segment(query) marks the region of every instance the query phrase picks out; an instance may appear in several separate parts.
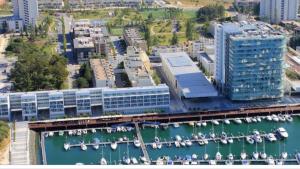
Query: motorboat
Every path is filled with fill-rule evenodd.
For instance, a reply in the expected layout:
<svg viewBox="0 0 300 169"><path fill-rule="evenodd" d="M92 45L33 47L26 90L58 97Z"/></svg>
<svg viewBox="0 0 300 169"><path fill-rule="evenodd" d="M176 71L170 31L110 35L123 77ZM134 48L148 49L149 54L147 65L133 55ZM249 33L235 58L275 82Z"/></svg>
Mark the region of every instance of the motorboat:
<svg viewBox="0 0 300 169"><path fill-rule="evenodd" d="M254 160L257 160L259 157L259 153L257 152L253 152L252 156Z"/></svg>
<svg viewBox="0 0 300 169"><path fill-rule="evenodd" d="M189 122L189 124L188 122L189 126L194 126L196 124L193 122Z"/></svg>
<svg viewBox="0 0 300 169"><path fill-rule="evenodd" d="M184 141L187 146L192 146L192 141L188 139Z"/></svg>
<svg viewBox="0 0 300 169"><path fill-rule="evenodd" d="M181 143L180 141L180 145L184 147L186 146L186 144L183 140Z"/></svg>
<svg viewBox="0 0 300 169"><path fill-rule="evenodd" d="M230 125L230 120L228 119L224 119L224 123L228 125L229 123Z"/></svg>
<svg viewBox="0 0 300 169"><path fill-rule="evenodd" d="M212 120L211 122L215 125L219 125L219 124L218 120Z"/></svg>
<svg viewBox="0 0 300 169"><path fill-rule="evenodd" d="M300 163L300 153L296 153L295 157L298 163L299 165Z"/></svg>
<svg viewBox="0 0 300 169"><path fill-rule="evenodd" d="M209 134L210 138L215 139L216 136L215 133L211 132Z"/></svg>
<svg viewBox="0 0 300 169"><path fill-rule="evenodd" d="M128 156L124 156L123 159L123 163L127 165L129 165L131 162L130 158Z"/></svg>
<svg viewBox="0 0 300 169"><path fill-rule="evenodd" d="M111 144L111 148L112 150L116 150L118 145L117 142L112 142Z"/></svg>
<svg viewBox="0 0 300 169"><path fill-rule="evenodd" d="M285 117L288 122L292 122L293 120L292 116L290 115L285 115Z"/></svg>
<svg viewBox="0 0 300 169"><path fill-rule="evenodd" d="M106 129L107 133L111 133L112 132L112 128L108 128Z"/></svg>
<svg viewBox="0 0 300 169"><path fill-rule="evenodd" d="M246 117L245 120L247 123L251 123L252 121L250 117Z"/></svg>
<svg viewBox="0 0 300 169"><path fill-rule="evenodd" d="M80 145L81 146L81 150L86 151L87 149L87 147L84 143L83 141Z"/></svg>
<svg viewBox="0 0 300 169"><path fill-rule="evenodd" d="M198 144L202 146L203 145L205 144L203 140L202 139L198 141Z"/></svg>
<svg viewBox="0 0 300 169"><path fill-rule="evenodd" d="M228 141L228 143L232 144L234 140L233 139L232 137L229 137L227 141Z"/></svg>
<svg viewBox="0 0 300 169"><path fill-rule="evenodd" d="M162 148L162 143L158 142L159 143L155 143L157 144L157 148L160 149Z"/></svg>
<svg viewBox="0 0 300 169"><path fill-rule="evenodd" d="M222 132L220 140L222 144L227 144L227 134L224 132Z"/></svg>
<svg viewBox="0 0 300 169"><path fill-rule="evenodd" d="M175 141L175 147L178 147L176 148L180 147L180 142L179 141Z"/></svg>
<svg viewBox="0 0 300 169"><path fill-rule="evenodd" d="M255 142L260 143L262 142L262 139L259 132L256 130L254 130L253 133L253 138Z"/></svg>
<svg viewBox="0 0 300 169"><path fill-rule="evenodd" d="M155 142L152 143L152 148L155 149L157 149L157 143Z"/></svg>
<svg viewBox="0 0 300 169"><path fill-rule="evenodd" d="M244 152L243 151L240 155L241 159L244 160L247 158L247 154Z"/></svg>
<svg viewBox="0 0 300 169"><path fill-rule="evenodd" d="M279 120L278 116L274 114L272 116L272 120L276 122L280 121Z"/></svg>
<svg viewBox="0 0 300 169"><path fill-rule="evenodd" d="M159 157L156 162L156 165L164 165L164 159L160 157Z"/></svg>
<svg viewBox="0 0 300 169"><path fill-rule="evenodd" d="M167 127L169 127L167 123L163 123L162 125L161 123L161 127L165 130L169 128Z"/></svg>
<svg viewBox="0 0 300 169"><path fill-rule="evenodd" d="M70 149L70 144L68 143L64 143L64 147L65 151L66 151Z"/></svg>
<svg viewBox="0 0 300 169"><path fill-rule="evenodd" d="M154 139L155 144L156 143L159 143L160 141L160 139L156 136Z"/></svg>
<svg viewBox="0 0 300 169"><path fill-rule="evenodd" d="M64 131L59 131L59 136L63 136L64 135Z"/></svg>
<svg viewBox="0 0 300 169"><path fill-rule="evenodd" d="M134 141L134 146L136 147L140 147L141 145L141 143L139 139L137 138L135 138Z"/></svg>
<svg viewBox="0 0 300 169"><path fill-rule="evenodd" d="M284 161L281 159L277 159L275 162L276 165L284 165Z"/></svg>
<svg viewBox="0 0 300 169"><path fill-rule="evenodd" d="M93 147L96 151L97 150L99 149L99 144L94 144Z"/></svg>
<svg viewBox="0 0 300 169"><path fill-rule="evenodd" d="M49 135L48 131L47 133L46 131L44 134L44 138L45 136L47 138Z"/></svg>
<svg viewBox="0 0 300 169"><path fill-rule="evenodd" d="M216 161L214 160L209 160L209 165L216 165Z"/></svg>
<svg viewBox="0 0 300 169"><path fill-rule="evenodd" d="M207 145L208 144L208 140L207 139L203 139L204 143Z"/></svg>
<svg viewBox="0 0 300 169"><path fill-rule="evenodd" d="M220 152L217 152L215 156L215 159L219 161L220 160L222 160L222 156Z"/></svg>
<svg viewBox="0 0 300 169"><path fill-rule="evenodd" d="M128 141L128 137L124 136L123 137L123 141Z"/></svg>
<svg viewBox="0 0 300 169"><path fill-rule="evenodd" d="M174 122L173 127L176 128L180 127L179 123L175 123Z"/></svg>
<svg viewBox="0 0 300 169"><path fill-rule="evenodd" d="M288 155L288 153L286 152L282 152L281 155L282 160L283 159L287 159Z"/></svg>
<svg viewBox="0 0 300 169"><path fill-rule="evenodd" d="M73 130L69 130L68 133L69 136L73 135Z"/></svg>
<svg viewBox="0 0 300 169"><path fill-rule="evenodd" d="M205 139L205 135L203 133L199 132L198 135L199 139Z"/></svg>
<svg viewBox="0 0 300 169"><path fill-rule="evenodd" d="M276 132L277 133L279 137L284 138L288 138L288 134L286 130L284 129L286 128L281 127L277 129Z"/></svg>
<svg viewBox="0 0 300 169"><path fill-rule="evenodd" d="M82 132L83 134L87 134L87 129L83 129Z"/></svg>
<svg viewBox="0 0 300 169"><path fill-rule="evenodd" d="M50 131L49 134L50 137L54 136L54 132Z"/></svg>
<svg viewBox="0 0 300 169"><path fill-rule="evenodd" d="M142 156L140 156L140 160L143 162L146 162L147 161L146 157Z"/></svg>
<svg viewBox="0 0 300 169"><path fill-rule="evenodd" d="M227 155L228 160L233 160L234 158L233 154L231 153L229 153L228 157Z"/></svg>
<svg viewBox="0 0 300 169"><path fill-rule="evenodd" d="M246 136L246 141L250 144L254 144L254 139L250 136Z"/></svg>
<svg viewBox="0 0 300 169"><path fill-rule="evenodd" d="M271 116L267 116L266 118L268 121L272 121L272 117Z"/></svg>
<svg viewBox="0 0 300 169"><path fill-rule="evenodd" d="M107 162L105 158L103 156L100 161L100 164L103 165L107 165Z"/></svg>
<svg viewBox="0 0 300 169"><path fill-rule="evenodd" d="M77 136L81 136L82 132L82 130L78 129L80 130L77 130L76 134L77 132Z"/></svg>
<svg viewBox="0 0 300 169"><path fill-rule="evenodd" d="M197 122L196 125L197 127L201 127L201 122Z"/></svg>
<svg viewBox="0 0 300 169"><path fill-rule="evenodd" d="M192 154L192 160L196 160L198 157L196 154Z"/></svg>
<svg viewBox="0 0 300 169"><path fill-rule="evenodd" d="M262 159L266 159L267 158L267 154L265 152L261 152L260 155L261 160Z"/></svg>
<svg viewBox="0 0 300 169"><path fill-rule="evenodd" d="M196 140L198 140L199 137L197 136L199 135L193 134L192 133L192 138Z"/></svg>
<svg viewBox="0 0 300 169"><path fill-rule="evenodd" d="M177 141L181 142L182 140L182 138L178 135L175 136L176 141Z"/></svg>
<svg viewBox="0 0 300 169"><path fill-rule="evenodd" d="M92 133L96 133L96 129L92 129L91 131Z"/></svg>
<svg viewBox="0 0 300 169"><path fill-rule="evenodd" d="M262 121L260 117L256 117L257 121L257 122L261 122Z"/></svg>
<svg viewBox="0 0 300 169"><path fill-rule="evenodd" d="M240 124L242 123L241 119L239 118L235 118L234 121L235 123Z"/></svg>
<svg viewBox="0 0 300 169"><path fill-rule="evenodd" d="M205 121L203 121L202 124L202 126L206 127L207 126L207 122Z"/></svg>
<svg viewBox="0 0 300 169"><path fill-rule="evenodd" d="M250 119L255 123L257 123L257 119L254 117Z"/></svg>
<svg viewBox="0 0 300 169"><path fill-rule="evenodd" d="M285 118L284 115L280 114L278 115L279 121L284 122L287 120Z"/></svg>
<svg viewBox="0 0 300 169"><path fill-rule="evenodd" d="M226 160L225 163L225 165L233 165L234 163L234 161L232 160Z"/></svg>
<svg viewBox="0 0 300 169"><path fill-rule="evenodd" d="M272 133L268 133L266 136L267 140L271 142L273 142L277 140L274 134Z"/></svg>
<svg viewBox="0 0 300 169"><path fill-rule="evenodd" d="M132 164L137 165L138 163L137 159L134 157L132 157L131 160Z"/></svg>
<svg viewBox="0 0 300 169"><path fill-rule="evenodd" d="M268 165L275 165L275 161L271 155L270 157L268 157L266 162L267 162Z"/></svg>
<svg viewBox="0 0 300 169"><path fill-rule="evenodd" d="M208 160L209 156L206 152L203 157L204 160Z"/></svg>
<svg viewBox="0 0 300 169"><path fill-rule="evenodd" d="M123 142L124 141L122 137L121 136L118 140L119 142Z"/></svg>

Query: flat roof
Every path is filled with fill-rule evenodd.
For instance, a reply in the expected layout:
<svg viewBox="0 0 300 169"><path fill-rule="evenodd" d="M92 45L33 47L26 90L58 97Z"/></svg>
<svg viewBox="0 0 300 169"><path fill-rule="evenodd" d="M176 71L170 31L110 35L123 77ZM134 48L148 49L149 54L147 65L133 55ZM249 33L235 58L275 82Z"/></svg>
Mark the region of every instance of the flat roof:
<svg viewBox="0 0 300 169"><path fill-rule="evenodd" d="M216 90L212 85L206 78L196 65L185 52L176 52L174 53L160 53L161 58L168 68L172 74L176 78L178 85L179 86L184 97L188 98L209 97L213 97L218 95L217 91Z"/></svg>

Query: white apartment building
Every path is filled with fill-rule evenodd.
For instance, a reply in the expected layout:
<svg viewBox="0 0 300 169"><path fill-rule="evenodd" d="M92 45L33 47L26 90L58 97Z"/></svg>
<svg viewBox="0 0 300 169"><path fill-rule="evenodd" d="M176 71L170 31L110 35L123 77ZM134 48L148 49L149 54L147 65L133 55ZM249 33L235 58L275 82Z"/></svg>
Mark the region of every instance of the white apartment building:
<svg viewBox="0 0 300 169"><path fill-rule="evenodd" d="M64 6L64 1L62 0L38 0L38 6L39 10L43 10L56 9L62 9Z"/></svg>
<svg viewBox="0 0 300 169"><path fill-rule="evenodd" d="M22 19L24 25L27 26L35 26L36 24L37 19L39 14L38 11L38 4L37 0L13 0L13 11L14 17Z"/></svg>
<svg viewBox="0 0 300 169"><path fill-rule="evenodd" d="M261 0L260 3L260 18L269 22L269 23L276 24L286 20L293 20L297 19L297 17L299 6L299 0Z"/></svg>
<svg viewBox="0 0 300 169"><path fill-rule="evenodd" d="M113 68L111 64L105 59L90 59L90 64L91 68L93 71L93 85L96 87L114 87L115 85L115 78Z"/></svg>
<svg viewBox="0 0 300 169"><path fill-rule="evenodd" d="M63 117L65 114L65 110L70 108L75 109L77 115L87 114L91 115L94 107L102 107L102 112L136 113L143 113L149 110L168 110L170 101L169 87L164 84L156 86L121 88L96 88L76 89L53 91L42 91L22 93L23 92L15 93L6 93L0 95L0 119L4 119L9 120L12 115L10 113L21 113L23 120L29 120L33 118L38 118L39 111L43 111L48 110L50 118L54 118Z"/></svg>

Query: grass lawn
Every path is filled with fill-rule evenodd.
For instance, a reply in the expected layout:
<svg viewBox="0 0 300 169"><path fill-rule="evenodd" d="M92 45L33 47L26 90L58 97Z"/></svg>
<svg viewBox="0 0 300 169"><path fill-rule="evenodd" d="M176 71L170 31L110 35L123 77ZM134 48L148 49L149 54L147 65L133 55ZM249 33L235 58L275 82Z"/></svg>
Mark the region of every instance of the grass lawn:
<svg viewBox="0 0 300 169"><path fill-rule="evenodd" d="M166 0L167 3L180 6L183 7L189 7L193 8L196 7L200 7L205 6L210 4L221 3L225 5L225 7L229 7L232 3L233 2L235 1L233 0Z"/></svg>
<svg viewBox="0 0 300 169"><path fill-rule="evenodd" d="M114 36L122 36L123 34L123 28L111 28L111 34Z"/></svg>

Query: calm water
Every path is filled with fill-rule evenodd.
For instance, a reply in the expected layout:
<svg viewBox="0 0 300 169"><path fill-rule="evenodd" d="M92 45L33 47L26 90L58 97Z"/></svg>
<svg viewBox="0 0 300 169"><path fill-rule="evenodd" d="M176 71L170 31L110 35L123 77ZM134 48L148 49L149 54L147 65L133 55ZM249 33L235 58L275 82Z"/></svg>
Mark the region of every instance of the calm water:
<svg viewBox="0 0 300 169"><path fill-rule="evenodd" d="M217 126L210 123L205 127L193 127L186 124L181 124L179 128L175 128L171 126L167 129L156 129L148 127L141 129L142 136L145 143L152 143L156 134L162 140L172 140L177 134L183 137L191 137L192 133L196 133L201 132L207 135L212 131L219 135L223 130L229 135L251 134L252 131L256 129L262 133L264 132L268 133L280 127L284 127L289 134L289 138L283 141L278 141L271 143L267 141L265 143L265 149L267 154L277 158L284 148L289 154L289 158L294 158L294 154L300 149L300 145L299 141L300 137L300 119L298 116L294 116L293 122L270 122L266 120L263 120L259 123L254 123L246 124L243 120L243 124L235 124L232 120L230 125L221 124ZM138 160L142 153L141 149L133 147L133 144L118 144L117 150L112 151L109 144L105 147L95 150L88 146L88 151L82 151L80 147L72 148L68 151L63 150L63 145L65 142L78 143L83 140L87 143L91 141L96 137L103 141L115 140L126 135L131 141L135 135L135 131L127 132L126 133L120 132L108 134L104 131L99 130L93 135L90 131L87 135L81 136L55 136L46 138L45 142L47 161L48 164L73 164L77 163L92 164L99 164L99 161L102 156L102 149L103 151L103 155L110 164L118 164L121 158L127 154L127 150L128 148L130 157L136 157ZM246 153L250 156L256 149L256 145L254 144L250 145L244 141L235 139L233 144L224 145L212 142L205 146L201 146L195 142L191 147L177 148L173 145L172 147L163 146L160 150L147 146L147 150L151 160L155 160L161 156L169 156L172 158L175 156L182 156L196 154L201 158L205 152L209 154L212 159L218 150L218 146L224 160L230 152L234 154L235 159L239 159L244 145ZM263 149L263 144L257 144L257 150L262 153Z"/></svg>

